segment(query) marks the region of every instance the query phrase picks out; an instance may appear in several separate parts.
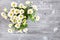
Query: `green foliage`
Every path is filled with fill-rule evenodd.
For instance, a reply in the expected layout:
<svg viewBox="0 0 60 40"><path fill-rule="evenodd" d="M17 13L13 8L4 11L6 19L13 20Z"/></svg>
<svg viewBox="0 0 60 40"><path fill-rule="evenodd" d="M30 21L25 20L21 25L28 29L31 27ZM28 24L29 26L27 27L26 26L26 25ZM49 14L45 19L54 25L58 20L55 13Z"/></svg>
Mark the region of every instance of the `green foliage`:
<svg viewBox="0 0 60 40"><path fill-rule="evenodd" d="M23 25L22 23L19 29L18 27L18 30L22 29L20 30L22 30L28 26L27 24Z"/></svg>

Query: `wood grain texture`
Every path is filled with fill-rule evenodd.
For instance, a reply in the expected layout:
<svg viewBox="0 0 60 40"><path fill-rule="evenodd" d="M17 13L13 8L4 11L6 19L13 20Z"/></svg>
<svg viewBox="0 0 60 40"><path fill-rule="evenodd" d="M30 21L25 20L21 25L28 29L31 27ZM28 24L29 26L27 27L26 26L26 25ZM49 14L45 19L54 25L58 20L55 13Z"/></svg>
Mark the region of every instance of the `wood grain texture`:
<svg viewBox="0 0 60 40"><path fill-rule="evenodd" d="M60 0L29 0L34 2L35 3L32 3L37 5L39 10L38 11L37 13L39 14L36 14L40 16L40 21L38 22L32 23L34 22L28 21L28 26L29 24L28 29L29 29L28 33L23 34L25 33L19 34L20 33L16 34L16 33L11 34L7 32L8 27L9 29L8 25L10 22L9 21L2 18L0 14L0 39L1 40L60 40ZM0 13L2 12L4 7L7 7L5 8L10 9L10 3L13 1L20 3L23 3L27 0L0 0ZM55 32L54 33L54 29L55 27L59 29ZM43 2L43 3L42 4L42 2Z"/></svg>

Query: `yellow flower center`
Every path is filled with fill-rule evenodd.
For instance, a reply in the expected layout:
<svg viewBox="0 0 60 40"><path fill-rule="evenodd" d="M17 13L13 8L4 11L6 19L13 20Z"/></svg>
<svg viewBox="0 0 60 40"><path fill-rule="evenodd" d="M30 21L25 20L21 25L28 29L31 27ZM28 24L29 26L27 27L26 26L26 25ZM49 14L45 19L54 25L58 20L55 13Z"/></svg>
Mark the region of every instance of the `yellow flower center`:
<svg viewBox="0 0 60 40"><path fill-rule="evenodd" d="M14 10L11 11L14 12Z"/></svg>
<svg viewBox="0 0 60 40"><path fill-rule="evenodd" d="M19 26L18 24L17 27Z"/></svg>
<svg viewBox="0 0 60 40"><path fill-rule="evenodd" d="M12 13L9 15L12 16Z"/></svg>
<svg viewBox="0 0 60 40"><path fill-rule="evenodd" d="M28 12L31 13L31 11Z"/></svg>
<svg viewBox="0 0 60 40"><path fill-rule="evenodd" d="M15 12L18 13L18 11Z"/></svg>
<svg viewBox="0 0 60 40"><path fill-rule="evenodd" d="M17 21L20 22L20 20Z"/></svg>
<svg viewBox="0 0 60 40"><path fill-rule="evenodd" d="M12 20L15 22L16 22L16 19Z"/></svg>
<svg viewBox="0 0 60 40"><path fill-rule="evenodd" d="M22 18L22 16L19 17Z"/></svg>
<svg viewBox="0 0 60 40"><path fill-rule="evenodd" d="M15 4L12 5L15 6Z"/></svg>

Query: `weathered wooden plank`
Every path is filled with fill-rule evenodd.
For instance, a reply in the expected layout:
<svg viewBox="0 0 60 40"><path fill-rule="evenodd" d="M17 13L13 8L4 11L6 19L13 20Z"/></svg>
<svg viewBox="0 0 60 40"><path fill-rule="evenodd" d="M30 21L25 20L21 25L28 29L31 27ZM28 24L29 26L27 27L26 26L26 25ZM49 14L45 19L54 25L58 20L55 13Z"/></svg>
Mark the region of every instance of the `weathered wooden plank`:
<svg viewBox="0 0 60 40"><path fill-rule="evenodd" d="M41 18L39 22L36 22L34 23L30 21L28 21L29 26L28 27L29 30L28 33L23 34L25 33L19 34L21 33L15 33L11 34L7 32L8 27L9 29L8 25L10 22L2 18L0 14L0 39L1 40L60 40L60 0L31 0L29 1L33 1L35 5L36 4L38 6L39 10L38 9L38 14ZM15 2L21 3L22 2L23 3L27 0L0 0L0 13L2 12L4 7L7 7L9 10L10 7L10 3L13 1L17 1ZM59 29L54 29L55 27ZM50 7L51 6L53 7ZM57 32L54 32L55 31ZM45 38L45 36L46 36L46 37Z"/></svg>

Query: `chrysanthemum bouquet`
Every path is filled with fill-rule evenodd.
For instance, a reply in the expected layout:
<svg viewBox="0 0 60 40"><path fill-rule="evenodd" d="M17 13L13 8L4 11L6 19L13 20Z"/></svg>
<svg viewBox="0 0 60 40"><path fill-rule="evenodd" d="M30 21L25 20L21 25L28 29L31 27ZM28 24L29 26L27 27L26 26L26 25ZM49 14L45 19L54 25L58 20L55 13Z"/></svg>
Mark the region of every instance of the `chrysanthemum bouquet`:
<svg viewBox="0 0 60 40"><path fill-rule="evenodd" d="M23 5L21 2L18 6L16 2L12 2L11 5L11 9L9 11L5 8L4 7L4 12L1 13L1 16L6 19L7 19L12 23L8 25L10 28L9 30L8 28L8 32L12 33L14 30L20 32L20 33L25 32L27 32L28 31L27 26L28 26L27 21L27 20L36 21L34 20L39 21L40 17L36 15L36 11L38 10L36 5L32 5L32 2L28 1L26 1L26 5Z"/></svg>

